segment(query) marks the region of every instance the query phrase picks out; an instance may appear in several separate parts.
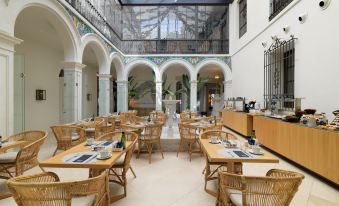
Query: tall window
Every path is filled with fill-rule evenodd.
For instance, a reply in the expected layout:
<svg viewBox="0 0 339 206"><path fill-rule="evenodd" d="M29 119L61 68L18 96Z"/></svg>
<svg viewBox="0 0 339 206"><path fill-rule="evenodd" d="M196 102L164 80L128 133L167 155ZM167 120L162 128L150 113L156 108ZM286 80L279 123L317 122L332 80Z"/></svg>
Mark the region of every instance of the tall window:
<svg viewBox="0 0 339 206"><path fill-rule="evenodd" d="M284 8L290 4L293 0L270 0L270 13L269 20L271 20L281 12Z"/></svg>
<svg viewBox="0 0 339 206"><path fill-rule="evenodd" d="M247 31L247 0L240 0L239 3L239 38L243 36Z"/></svg>
<svg viewBox="0 0 339 206"><path fill-rule="evenodd" d="M264 87L264 95L267 107L271 106L280 109L293 109L294 105L294 93L295 61L295 38L291 38L290 40L285 41L278 39L271 45L269 49L265 51L265 55L264 80L265 80Z"/></svg>

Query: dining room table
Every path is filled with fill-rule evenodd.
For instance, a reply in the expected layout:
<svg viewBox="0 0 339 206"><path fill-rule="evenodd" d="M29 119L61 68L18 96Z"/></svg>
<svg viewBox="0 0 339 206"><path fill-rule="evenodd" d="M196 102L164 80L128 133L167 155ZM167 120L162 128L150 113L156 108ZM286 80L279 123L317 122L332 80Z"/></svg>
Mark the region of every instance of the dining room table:
<svg viewBox="0 0 339 206"><path fill-rule="evenodd" d="M42 168L89 168L89 177L94 177L100 175L104 171L108 170L130 149L132 145L132 141L126 141L126 149L117 151L112 151L110 157L103 159L98 159L99 153L98 151L92 151L93 146L90 146L85 142L73 147L50 158L40 162L39 165ZM102 146L108 148L113 146L108 144L106 144L112 141L96 141L92 144L98 147ZM117 196L111 195L111 201Z"/></svg>
<svg viewBox="0 0 339 206"><path fill-rule="evenodd" d="M221 141L217 143L213 143L208 139L201 139L200 137L200 142L203 150L207 157L210 162L215 163L227 163L227 171L230 173L236 173L235 166L236 163L279 163L279 159L269 153L265 151L261 150L260 154L256 154L252 153L251 148L246 144L246 140L238 138L238 145L247 145L245 146L241 146L230 148L226 147Z"/></svg>

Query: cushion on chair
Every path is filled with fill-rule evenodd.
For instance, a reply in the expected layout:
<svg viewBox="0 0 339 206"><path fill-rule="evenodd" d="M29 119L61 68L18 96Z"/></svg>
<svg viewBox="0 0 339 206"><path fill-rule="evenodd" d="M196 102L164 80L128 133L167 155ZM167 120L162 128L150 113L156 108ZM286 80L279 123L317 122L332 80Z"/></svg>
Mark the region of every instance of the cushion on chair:
<svg viewBox="0 0 339 206"><path fill-rule="evenodd" d="M86 128L85 131L88 132L94 132L95 130L95 128Z"/></svg>
<svg viewBox="0 0 339 206"><path fill-rule="evenodd" d="M114 165L115 166L122 166L124 163L125 158L125 154L123 154Z"/></svg>
<svg viewBox="0 0 339 206"><path fill-rule="evenodd" d="M0 179L0 196L9 194L10 193L7 186L7 180L3 179Z"/></svg>
<svg viewBox="0 0 339 206"><path fill-rule="evenodd" d="M72 135L71 137L73 142L74 141L79 140L80 139L80 135L78 133L77 135Z"/></svg>
<svg viewBox="0 0 339 206"><path fill-rule="evenodd" d="M18 152L8 152L0 154L0 163L12 163L16 161L16 159Z"/></svg>
<svg viewBox="0 0 339 206"><path fill-rule="evenodd" d="M243 205L242 202L242 195L241 191L232 189L228 189L227 192L228 190L229 197L233 204L237 206L241 206Z"/></svg>
<svg viewBox="0 0 339 206"><path fill-rule="evenodd" d="M75 198L72 198L71 205L78 206L92 206L94 201L95 201L95 195L91 195L87 196Z"/></svg>

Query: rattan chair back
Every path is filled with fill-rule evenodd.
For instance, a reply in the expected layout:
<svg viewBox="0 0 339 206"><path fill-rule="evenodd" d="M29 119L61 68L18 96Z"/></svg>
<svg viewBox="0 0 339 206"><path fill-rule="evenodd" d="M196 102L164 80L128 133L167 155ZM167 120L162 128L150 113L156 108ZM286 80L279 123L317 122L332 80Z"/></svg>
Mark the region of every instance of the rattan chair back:
<svg viewBox="0 0 339 206"><path fill-rule="evenodd" d="M233 193L235 189L236 190L240 191L242 195L242 205L247 206L253 205L272 206L284 206L289 205L292 199L296 193L300 184L304 178L302 174L295 172L277 169L272 169L268 171L265 177L244 176L242 175L232 174L225 171L226 168L219 168L219 189L218 202L220 206L225 206L232 205L229 197L230 189Z"/></svg>
<svg viewBox="0 0 339 206"><path fill-rule="evenodd" d="M107 175L105 172L98 176L86 180L71 182L59 182L59 177L54 173L49 172L45 173L37 174L29 176L22 176L10 179L8 183L9 188L16 202L20 206L34 206L38 205L43 206L70 206L73 198L78 198L84 196L94 195L94 201L93 206L105 206L109 205L108 182Z"/></svg>

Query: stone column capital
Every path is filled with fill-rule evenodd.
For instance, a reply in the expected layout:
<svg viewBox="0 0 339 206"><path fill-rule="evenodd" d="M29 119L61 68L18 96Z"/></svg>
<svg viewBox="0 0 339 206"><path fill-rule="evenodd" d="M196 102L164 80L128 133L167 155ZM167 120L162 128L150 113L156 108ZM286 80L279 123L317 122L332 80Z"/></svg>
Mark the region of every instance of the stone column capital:
<svg viewBox="0 0 339 206"><path fill-rule="evenodd" d="M117 80L116 83L120 85L125 85L126 84L127 86L128 82L129 81L123 80Z"/></svg>
<svg viewBox="0 0 339 206"><path fill-rule="evenodd" d="M97 77L99 77L99 79L107 79L107 80L111 78L113 76L109 74L97 74Z"/></svg>
<svg viewBox="0 0 339 206"><path fill-rule="evenodd" d="M62 66L64 70L80 70L86 67L87 66L83 64L78 62L62 62Z"/></svg>
<svg viewBox="0 0 339 206"><path fill-rule="evenodd" d="M19 44L23 42L24 41L20 39L15 37L8 33L2 30L0 30L0 48L4 49L11 52L14 52L14 46Z"/></svg>

